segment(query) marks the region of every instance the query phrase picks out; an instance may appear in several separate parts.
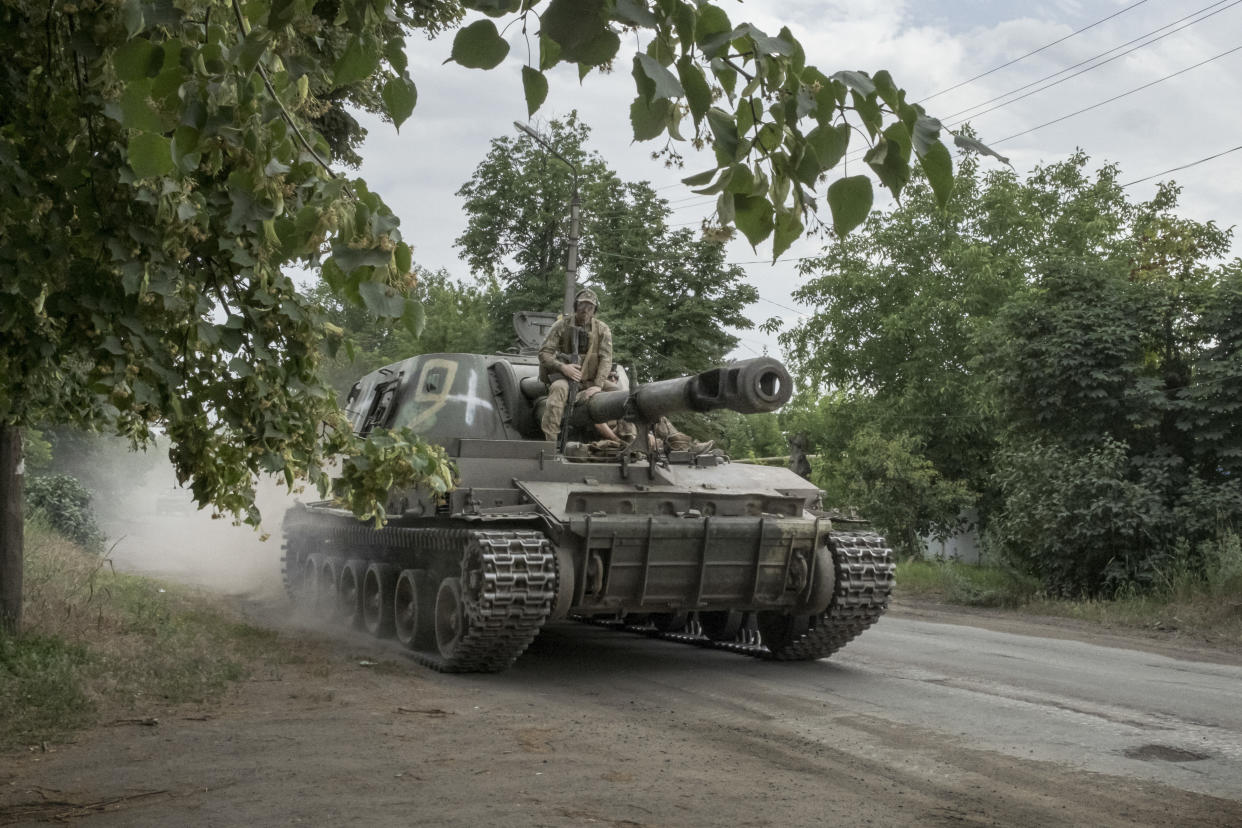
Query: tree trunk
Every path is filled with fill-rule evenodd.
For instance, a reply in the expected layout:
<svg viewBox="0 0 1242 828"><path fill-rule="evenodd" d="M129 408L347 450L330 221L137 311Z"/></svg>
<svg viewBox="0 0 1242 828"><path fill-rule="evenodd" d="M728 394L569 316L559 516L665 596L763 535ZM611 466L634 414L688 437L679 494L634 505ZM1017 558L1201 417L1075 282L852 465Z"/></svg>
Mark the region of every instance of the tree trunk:
<svg viewBox="0 0 1242 828"><path fill-rule="evenodd" d="M0 425L0 631L16 635L21 631L22 611L23 549L23 476L21 432L19 427L12 425Z"/></svg>

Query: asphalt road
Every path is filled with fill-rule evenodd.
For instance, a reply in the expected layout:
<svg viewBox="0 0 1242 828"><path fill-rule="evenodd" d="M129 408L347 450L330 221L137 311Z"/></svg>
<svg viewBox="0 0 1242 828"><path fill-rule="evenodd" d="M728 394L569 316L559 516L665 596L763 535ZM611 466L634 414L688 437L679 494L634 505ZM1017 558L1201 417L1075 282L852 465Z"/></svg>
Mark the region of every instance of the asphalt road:
<svg viewBox="0 0 1242 828"><path fill-rule="evenodd" d="M722 711L745 711L750 717L788 724L804 738L829 745L840 737L840 723L851 715L875 719L962 747L1048 763L1070 769L1158 782L1187 791L1242 801L1242 666L1178 659L1137 650L888 616L829 660L782 666L606 631L566 627L548 629L513 672L580 692L587 683L615 696L618 690L618 665L633 663L620 682L634 681L634 696L647 684L661 685ZM609 665L600 672L566 660L560 646L582 651L585 638L590 640L590 667Z"/></svg>

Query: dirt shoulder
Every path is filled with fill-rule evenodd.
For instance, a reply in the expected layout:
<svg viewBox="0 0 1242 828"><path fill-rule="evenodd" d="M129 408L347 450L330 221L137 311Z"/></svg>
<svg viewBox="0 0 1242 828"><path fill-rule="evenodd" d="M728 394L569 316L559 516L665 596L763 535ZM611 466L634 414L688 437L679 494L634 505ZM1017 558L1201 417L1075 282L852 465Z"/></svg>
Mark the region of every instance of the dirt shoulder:
<svg viewBox="0 0 1242 828"><path fill-rule="evenodd" d="M1005 610L967 607L914 596L901 596L892 603L888 613L894 616L921 620L934 623L974 626L999 632L1075 641L1103 646L1139 650L1173 658L1238 666L1242 664L1242 647L1227 647L1176 631L1127 627L1106 627L1094 622L1056 616L1030 614L1019 610Z"/></svg>

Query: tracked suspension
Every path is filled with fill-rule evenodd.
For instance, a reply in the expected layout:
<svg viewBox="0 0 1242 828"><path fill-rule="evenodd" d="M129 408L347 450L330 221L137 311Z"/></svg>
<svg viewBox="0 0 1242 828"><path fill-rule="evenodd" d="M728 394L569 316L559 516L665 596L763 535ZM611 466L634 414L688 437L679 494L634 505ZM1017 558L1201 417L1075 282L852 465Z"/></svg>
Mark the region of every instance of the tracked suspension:
<svg viewBox="0 0 1242 828"><path fill-rule="evenodd" d="M350 621L380 636L396 634L421 664L443 672L495 672L505 669L528 647L551 612L557 587L556 556L545 535L531 531L388 527L380 531L349 518L303 512L286 533L283 567L284 584L294 600L322 617ZM444 571L444 562L460 561L455 571ZM351 577L358 585L353 593L347 588Z"/></svg>

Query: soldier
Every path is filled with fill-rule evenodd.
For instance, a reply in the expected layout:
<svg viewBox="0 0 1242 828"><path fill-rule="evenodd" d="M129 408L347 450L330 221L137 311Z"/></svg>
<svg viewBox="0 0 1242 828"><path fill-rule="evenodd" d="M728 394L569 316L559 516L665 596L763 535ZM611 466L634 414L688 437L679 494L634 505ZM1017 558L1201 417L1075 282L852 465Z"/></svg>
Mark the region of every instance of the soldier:
<svg viewBox="0 0 1242 828"><path fill-rule="evenodd" d="M574 405L584 402L604 388L612 366L612 336L609 326L594 316L599 304L595 292L589 289L582 289L575 295L575 312L572 318L561 318L551 328L539 353L540 372L539 379L548 384L549 390L541 425L546 440L557 441L568 396L570 379L580 384ZM573 326L584 329L576 362L571 361L574 353Z"/></svg>

